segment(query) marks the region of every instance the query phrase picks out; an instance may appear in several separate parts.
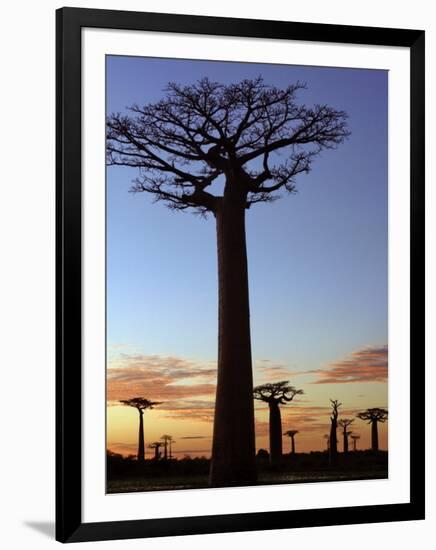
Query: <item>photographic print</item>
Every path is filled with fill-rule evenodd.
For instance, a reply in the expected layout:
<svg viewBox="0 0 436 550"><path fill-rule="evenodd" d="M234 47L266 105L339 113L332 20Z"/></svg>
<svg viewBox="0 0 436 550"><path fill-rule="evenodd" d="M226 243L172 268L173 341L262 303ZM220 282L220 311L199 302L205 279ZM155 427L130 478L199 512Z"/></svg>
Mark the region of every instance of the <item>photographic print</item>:
<svg viewBox="0 0 436 550"><path fill-rule="evenodd" d="M388 302L387 298L388 190L388 71L378 70L118 56L106 56L107 173L107 493L118 493L266 484L320 482L388 478Z"/></svg>

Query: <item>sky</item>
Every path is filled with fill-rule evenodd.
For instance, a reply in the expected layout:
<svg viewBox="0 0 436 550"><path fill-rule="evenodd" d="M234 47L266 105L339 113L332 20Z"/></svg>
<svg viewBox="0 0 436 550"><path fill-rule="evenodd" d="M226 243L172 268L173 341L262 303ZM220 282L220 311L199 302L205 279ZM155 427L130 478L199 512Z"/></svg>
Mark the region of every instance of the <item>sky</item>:
<svg viewBox="0 0 436 550"><path fill-rule="evenodd" d="M107 57L106 112L123 112L133 104L145 105L159 100L168 81L188 85L204 77L226 84L261 75L266 83L282 88L298 80L306 82L308 89L300 91L296 101L308 105L325 104L348 113L351 136L335 150L326 150L314 162L310 174L297 177L297 194L285 196L271 204L252 205L246 216L253 365L255 384L287 379L304 393L282 409L283 430L297 429L297 452L325 449L324 434L328 432L330 398L342 401L341 417L349 417L368 407L388 407L387 232L387 109L388 75L387 71L111 56ZM210 455L217 357L217 271L215 219L170 210L145 193L128 193L137 170L124 167L107 167L107 437L108 449L125 454L135 453L137 445L138 413L132 408L119 405L118 400L140 395L163 403L145 414L145 439L148 444L167 432L175 437L174 454ZM268 410L260 403L256 405L256 448L268 448ZM370 426L356 419L351 429L360 436L359 448L370 446ZM387 448L387 423L379 428L381 448ZM285 452L290 443L284 441Z"/></svg>

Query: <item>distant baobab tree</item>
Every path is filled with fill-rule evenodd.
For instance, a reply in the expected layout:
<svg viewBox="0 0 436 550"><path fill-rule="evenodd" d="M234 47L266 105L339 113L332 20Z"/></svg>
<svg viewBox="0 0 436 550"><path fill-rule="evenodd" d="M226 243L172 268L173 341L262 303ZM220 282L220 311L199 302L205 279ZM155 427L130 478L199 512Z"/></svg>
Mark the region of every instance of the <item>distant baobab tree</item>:
<svg viewBox="0 0 436 550"><path fill-rule="evenodd" d="M345 418L338 421L338 423L343 429L343 450L344 454L348 454L348 436L352 433L346 429L354 422L354 419Z"/></svg>
<svg viewBox="0 0 436 550"><path fill-rule="evenodd" d="M294 455L295 455L295 435L300 432L297 430L287 430L284 435L286 435L290 437L291 441L291 454Z"/></svg>
<svg viewBox="0 0 436 550"><path fill-rule="evenodd" d="M172 459L172 445L176 442L172 436L169 436L169 441L168 439L169 445L169 458Z"/></svg>
<svg viewBox="0 0 436 550"><path fill-rule="evenodd" d="M164 459L167 460L168 458L168 450L172 440L172 436L167 434L165 434L161 436L161 439L163 443L164 447Z"/></svg>
<svg viewBox="0 0 436 550"><path fill-rule="evenodd" d="M281 190L292 194L296 189L296 179L301 174L309 172L312 162L322 150L336 148L348 135L346 113L325 105L307 106L296 102L297 93L306 86L298 81L282 89L266 85L260 77L226 85L204 78L193 84L184 86L169 82L162 100L142 106L133 105L126 116L115 112L107 118L107 163L112 166L117 165L137 168L139 173L133 184L133 192L146 192L176 210L192 210L203 214L212 213L216 220L217 232L219 304L218 369L210 479L210 483L215 486L256 482L253 388L249 312L248 273L245 228L245 213L253 204L273 201ZM216 195L211 191L221 188Z"/></svg>
<svg viewBox="0 0 436 550"><path fill-rule="evenodd" d="M353 451L355 452L357 449L357 442L360 438L360 435L354 434L353 435L352 433L351 438L353 441Z"/></svg>
<svg viewBox="0 0 436 550"><path fill-rule="evenodd" d="M253 391L255 399L268 403L269 409L269 429L270 451L270 462L273 464L279 461L282 456L282 428L280 406L289 402L297 395L303 394L303 390L296 389L295 387L289 385L289 381L281 381L274 383L269 383L255 387Z"/></svg>
<svg viewBox="0 0 436 550"><path fill-rule="evenodd" d="M337 454L337 437L338 415L338 409L343 404L338 402L340 401L330 399L332 407L332 411L330 419L331 421L330 437L329 454L329 458L330 464L334 464L336 462Z"/></svg>
<svg viewBox="0 0 436 550"><path fill-rule="evenodd" d="M161 404L161 402L154 402L144 398L140 397L130 398L132 399L120 400L120 403L125 405L133 407L137 409L139 414L139 431L138 444L137 461L144 461L145 457L144 435L143 416L144 410L151 409L155 406Z"/></svg>
<svg viewBox="0 0 436 550"><path fill-rule="evenodd" d="M330 446L330 435L328 434L324 434L323 438L326 439L326 451L329 452Z"/></svg>
<svg viewBox="0 0 436 550"><path fill-rule="evenodd" d="M369 408L366 410L361 412L356 415L359 419L366 421L371 425L371 449L376 452L379 450L378 433L378 422L383 423L387 421L388 415L388 410L381 408Z"/></svg>
<svg viewBox="0 0 436 550"><path fill-rule="evenodd" d="M160 458L160 454L159 450L163 443L162 441L158 441L151 443L149 446L149 448L154 449L155 453L154 455L154 459L157 460Z"/></svg>

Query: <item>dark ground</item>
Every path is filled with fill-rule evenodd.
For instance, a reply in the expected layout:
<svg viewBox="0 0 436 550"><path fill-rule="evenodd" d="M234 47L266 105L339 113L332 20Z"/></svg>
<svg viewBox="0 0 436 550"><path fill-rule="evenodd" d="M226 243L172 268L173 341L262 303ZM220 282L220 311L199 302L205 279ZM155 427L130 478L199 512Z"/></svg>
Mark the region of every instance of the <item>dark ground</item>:
<svg viewBox="0 0 436 550"><path fill-rule="evenodd" d="M269 484L281 484L372 479L383 479L388 477L388 453L383 451L376 453L369 451L350 452L347 456L339 453L337 462L335 466L330 466L326 452L298 453L294 456L285 455L280 465L272 467L267 458L258 458L258 485ZM120 455L108 453L107 470L107 493L118 493L203 488L208 488L209 459L203 458L192 458L186 457L180 460L145 460L142 464L131 458L124 458Z"/></svg>

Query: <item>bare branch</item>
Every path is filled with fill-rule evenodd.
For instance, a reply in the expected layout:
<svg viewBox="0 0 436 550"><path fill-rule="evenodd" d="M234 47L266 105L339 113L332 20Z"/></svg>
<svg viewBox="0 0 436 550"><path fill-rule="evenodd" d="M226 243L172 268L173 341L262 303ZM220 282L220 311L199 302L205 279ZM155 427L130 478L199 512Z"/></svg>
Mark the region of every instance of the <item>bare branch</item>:
<svg viewBox="0 0 436 550"><path fill-rule="evenodd" d="M269 403L285 404L288 402L292 401L295 396L303 394L303 390L297 389L289 384L289 381L281 381L274 383L270 383L257 386L253 389L254 398Z"/></svg>
<svg viewBox="0 0 436 550"><path fill-rule="evenodd" d="M379 422L382 423L386 422L388 415L388 410L381 408L370 408L366 410L361 412L356 415L359 419L366 421L369 423Z"/></svg>
<svg viewBox="0 0 436 550"><path fill-rule="evenodd" d="M321 104L310 108L296 103L297 93L305 88L305 84L298 82L281 89L267 85L259 78L228 85L224 85L205 78L187 87L169 82L162 100L140 107L134 104L128 111L128 115L112 114L107 121L107 164L139 168L139 175L134 182L133 190L137 192L149 192L172 208L183 210L191 208L200 212L215 212L219 200L236 185L245 198L247 208L259 202L270 202L278 197L277 191L295 192L297 175L309 172L313 160L322 150L335 147L348 136L345 113ZM223 192L220 196L205 190L223 175ZM283 149L286 155L279 160L277 153Z"/></svg>

